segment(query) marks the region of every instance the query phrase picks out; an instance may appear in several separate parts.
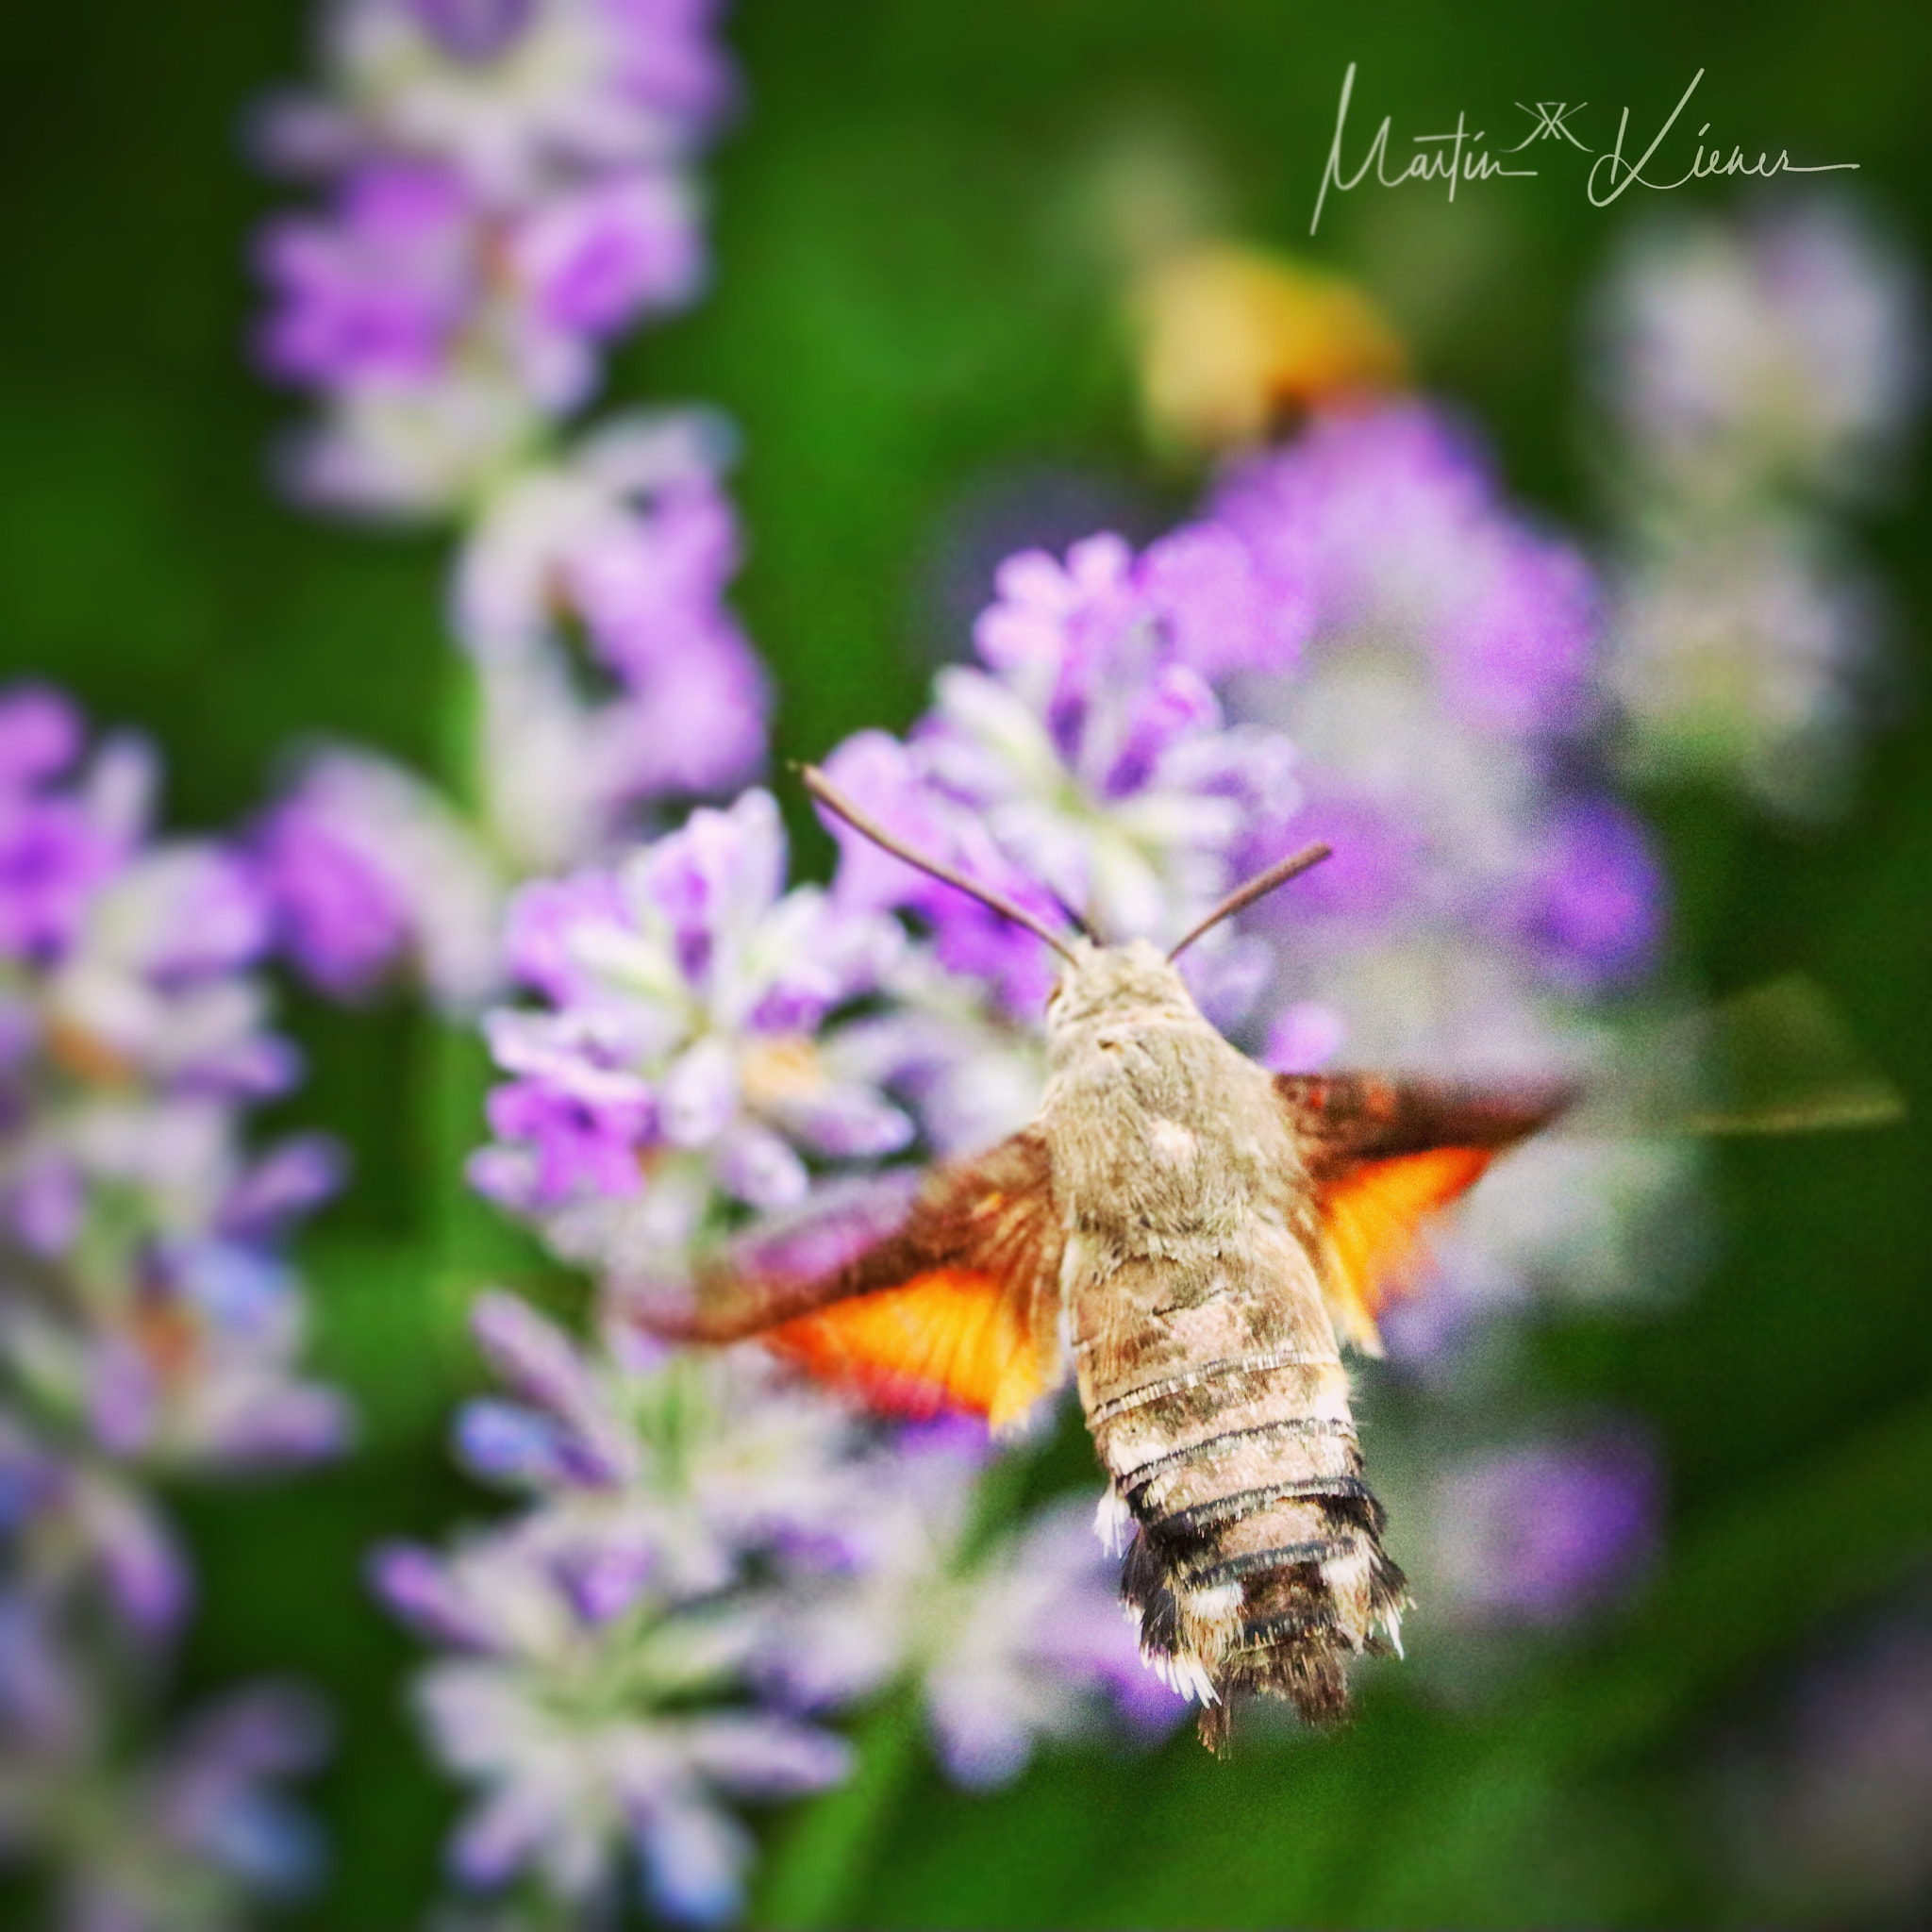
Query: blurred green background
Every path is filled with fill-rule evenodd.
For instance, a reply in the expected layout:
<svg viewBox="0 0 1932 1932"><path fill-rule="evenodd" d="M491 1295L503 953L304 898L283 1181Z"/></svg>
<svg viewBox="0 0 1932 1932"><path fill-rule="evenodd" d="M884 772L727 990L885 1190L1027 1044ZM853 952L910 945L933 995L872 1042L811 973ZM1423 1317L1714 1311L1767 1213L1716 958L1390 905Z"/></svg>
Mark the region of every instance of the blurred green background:
<svg viewBox="0 0 1932 1932"><path fill-rule="evenodd" d="M1687 1305L1542 1322L1521 1385L1524 1406L1622 1405L1654 1420L1671 1457L1668 1556L1641 1599L1574 1643L1540 1653L1488 1704L1446 1708L1385 1671L1344 1737L1268 1743L1217 1764L1185 1734L1151 1758L1054 1755L1009 1792L972 1798L917 1774L891 1812L845 1917L875 1925L1675 1924L1763 1922L1713 1857L1713 1759L1854 1617L1910 1577L1932 1549L1932 718L1907 668L1850 818L1814 835L1774 831L1715 796L1646 797L1674 864L1680 940L1698 978L1719 993L1795 967L1824 984L1918 1108L1906 1129L1726 1147L1716 1165L1728 1240L1720 1264ZM945 531L1030 476L1068 477L1160 514L1186 502L1190 479L1155 470L1141 440L1107 263L1080 240L1080 183L1120 127L1155 125L1195 150L1224 187L1232 227L1258 242L1302 246L1344 65L1361 62L1359 103L1407 134L1557 95L1591 103L1577 125L1604 139L1620 105L1653 122L1704 66L1703 109L1723 136L1862 164L1856 185L1932 260L1932 9L1882 6L1319 8L1268 0L981 0L974 6L745 0L728 29L747 76L746 114L713 162L717 286L695 314L626 352L620 396L715 401L744 431L738 491L753 547L740 600L780 686L778 755L815 755L858 725L902 726L917 709L947 606ZM175 822L223 826L262 799L282 751L308 733L352 734L433 762L448 671L439 615L444 539L334 529L280 508L265 486L264 449L292 408L247 374L248 234L275 197L243 165L238 128L251 96L303 71L306 8L293 0L159 0L80 9L27 2L8 8L0 158L6 248L0 262L0 671L49 675L163 744ZM333 1882L300 1923L355 1932L419 1924L452 1801L423 1765L399 1703L409 1649L364 1595L359 1553L381 1534L433 1533L482 1503L443 1468L442 1422L473 1367L454 1338L457 1289L493 1238L454 1192L443 1157L471 1140L429 1027L399 1011L350 1018L293 1001L314 1075L289 1113L334 1127L357 1151L356 1183L309 1241L322 1362L358 1396L363 1446L342 1468L267 1490L182 1498L206 1578L186 1669L191 1686L291 1670L321 1682L341 1713L341 1753L317 1792L335 1845ZM1579 399L1578 298L1632 208L1591 209L1575 166L1442 204L1417 192L1330 204L1318 252L1367 277L1416 342L1423 381L1481 418L1518 494L1588 525L1591 496ZM1932 513L1923 493L1862 533L1898 600L1901 655L1921 664L1932 595Z"/></svg>

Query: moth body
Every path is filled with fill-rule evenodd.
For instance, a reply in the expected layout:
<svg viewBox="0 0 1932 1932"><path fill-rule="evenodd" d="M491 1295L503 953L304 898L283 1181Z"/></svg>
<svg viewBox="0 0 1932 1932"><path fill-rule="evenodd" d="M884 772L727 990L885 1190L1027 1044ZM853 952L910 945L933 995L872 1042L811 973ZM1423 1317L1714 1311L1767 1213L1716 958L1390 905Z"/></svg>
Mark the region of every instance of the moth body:
<svg viewBox="0 0 1932 1932"><path fill-rule="evenodd" d="M758 1333L786 1357L902 1414L966 1407L1000 1428L1024 1415L1063 1379L1068 1346L1089 1429L1109 1479L1101 1525L1125 1552L1122 1585L1151 1664L1203 1702L1202 1737L1218 1747L1237 1691L1276 1694L1317 1721L1345 1713L1349 1659L1394 1644L1406 1594L1381 1542L1382 1512L1363 1475L1339 1341L1374 1349L1376 1310L1411 1277L1411 1249L1428 1217L1467 1191L1490 1161L1569 1104L1565 1089L1491 1093L1369 1074L1273 1075L1230 1046L1201 1014L1172 963L1141 940L1114 947L1060 939L1000 895L911 852L808 773L814 793L869 838L1035 931L1068 961L1047 1009L1050 1081L1037 1120L979 1156L938 1164L908 1187L888 1174L736 1242L701 1274L688 1307L656 1312L658 1332L724 1343ZM1175 950L1324 855L1319 845L1272 867L1224 900Z"/></svg>
<svg viewBox="0 0 1932 1932"><path fill-rule="evenodd" d="M1143 1652L1171 1681L1202 1699L1204 1738L1225 1736L1229 1694L1241 1689L1288 1697L1307 1718L1335 1718L1346 1709L1345 1660L1395 1636L1404 1581L1380 1546L1381 1512L1363 1478L1337 1336L1324 1291L1316 1190L1271 1075L1230 1046L1199 1012L1176 972L1143 941L1087 950L1068 972L1048 1011L1051 1077L1037 1127L1049 1151L1054 1203L1066 1233L1059 1283L1081 1402L1110 1486L1102 1517L1125 1544L1124 1592L1139 1613Z"/></svg>

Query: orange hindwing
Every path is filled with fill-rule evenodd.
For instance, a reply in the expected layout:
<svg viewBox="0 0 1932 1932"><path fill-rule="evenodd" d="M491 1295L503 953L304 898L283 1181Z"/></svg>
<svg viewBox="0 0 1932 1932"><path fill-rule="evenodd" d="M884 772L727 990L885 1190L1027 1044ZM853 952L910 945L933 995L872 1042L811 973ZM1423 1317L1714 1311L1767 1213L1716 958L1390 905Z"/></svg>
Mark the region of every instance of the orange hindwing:
<svg viewBox="0 0 1932 1932"><path fill-rule="evenodd" d="M847 1299L788 1322L765 1334L768 1345L816 1376L858 1392L871 1405L903 1416L928 1417L949 1407L984 1413L995 1430L1020 1418L1054 1380L1050 1365L1041 1360L1027 1303L990 1275L963 1268L941 1267L897 1286Z"/></svg>

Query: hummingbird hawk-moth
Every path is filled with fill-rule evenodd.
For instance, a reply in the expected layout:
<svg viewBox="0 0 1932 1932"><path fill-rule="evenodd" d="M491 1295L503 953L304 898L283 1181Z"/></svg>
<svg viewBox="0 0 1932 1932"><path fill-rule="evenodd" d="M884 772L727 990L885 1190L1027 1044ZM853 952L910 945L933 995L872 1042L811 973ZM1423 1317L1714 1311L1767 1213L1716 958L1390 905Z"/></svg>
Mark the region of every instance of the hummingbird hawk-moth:
<svg viewBox="0 0 1932 1932"><path fill-rule="evenodd" d="M1380 1541L1384 1514L1364 1474L1340 1346L1376 1349L1376 1312L1405 1278L1423 1222L1469 1189L1495 1156L1545 1124L1568 1100L1558 1090L1489 1094L1359 1074L1275 1075L1242 1055L1201 1014L1173 959L1211 925L1328 855L1311 846L1234 893L1165 958L1142 939L1113 945L1057 934L994 891L908 849L807 771L812 793L858 830L1033 930L1066 960L1045 1012L1049 1080L1035 1121L980 1158L937 1166L887 1225L828 1259L808 1242L740 1249L702 1283L686 1316L660 1324L691 1340L723 1342L758 1334L780 1353L902 1412L951 1403L1008 1425L1060 1382L1070 1354L1087 1423L1108 1479L1102 1524L1124 1548L1122 1593L1138 1613L1143 1655L1172 1684L1200 1699L1203 1740L1221 1745L1236 1692L1281 1696L1313 1721L1346 1714L1350 1659L1398 1646L1405 1580Z"/></svg>

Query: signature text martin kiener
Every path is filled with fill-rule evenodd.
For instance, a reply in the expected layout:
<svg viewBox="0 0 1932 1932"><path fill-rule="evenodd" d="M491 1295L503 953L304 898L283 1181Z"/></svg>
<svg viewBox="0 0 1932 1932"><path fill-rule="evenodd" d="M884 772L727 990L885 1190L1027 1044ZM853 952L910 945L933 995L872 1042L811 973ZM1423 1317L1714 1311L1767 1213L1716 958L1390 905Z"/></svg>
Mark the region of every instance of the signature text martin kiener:
<svg viewBox="0 0 1932 1932"><path fill-rule="evenodd" d="M1822 173L1857 169L1856 161L1800 165L1782 148L1774 159L1766 148L1751 158L1740 145L1704 144L1713 124L1705 121L1694 136L1679 136L1680 151L1673 158L1660 155L1706 74L1700 68L1641 154L1630 135L1631 108L1623 108L1611 144L1600 150L1590 146L1575 125L1589 101L1542 100L1513 105L1534 124L1512 145L1488 148L1486 128L1470 129L1467 112L1458 110L1453 129L1410 138L1411 156L1391 155L1392 116L1384 115L1351 174L1346 160L1347 129L1357 69L1351 61L1343 78L1333 136L1310 225L1310 236L1317 232L1329 191L1349 193L1369 179L1390 189L1409 181L1442 181L1453 203L1458 188L1497 178L1535 176L1542 171L1525 163L1525 149L1554 141L1566 160L1571 150L1591 158L1584 188L1592 206L1607 208L1634 185L1665 192L1711 176ZM1695 154L1686 161L1680 148L1695 139Z"/></svg>

